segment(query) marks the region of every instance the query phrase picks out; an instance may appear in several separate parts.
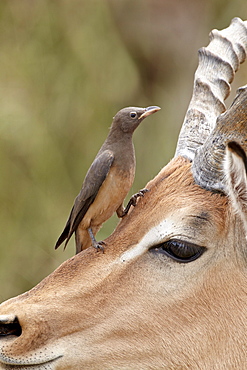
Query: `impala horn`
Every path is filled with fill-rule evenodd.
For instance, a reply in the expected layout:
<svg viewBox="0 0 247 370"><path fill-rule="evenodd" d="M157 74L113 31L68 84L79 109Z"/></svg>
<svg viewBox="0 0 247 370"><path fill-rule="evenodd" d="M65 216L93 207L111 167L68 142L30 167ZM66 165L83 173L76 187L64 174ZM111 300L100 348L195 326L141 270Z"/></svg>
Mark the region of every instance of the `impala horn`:
<svg viewBox="0 0 247 370"><path fill-rule="evenodd" d="M236 113L232 112L236 109L236 104L243 99L244 90L240 90L239 94L231 111L227 112L227 116L220 116L226 109L224 101L228 96L230 92L230 85L239 66L245 60L247 51L247 21L243 22L240 18L234 18L229 27L221 31L213 30L210 34L210 41L209 46L199 49L199 64L195 74L193 93L178 140L175 156L181 155L190 159L193 163L193 173L195 181L201 186L210 190L223 191L224 188L221 169L227 135L224 133L224 139L219 136L221 131L219 127L225 124L225 120L233 114L234 118ZM238 122L232 122L229 134L234 131L234 138L236 137L235 132L237 129ZM214 130L216 125L216 120L218 129Z"/></svg>

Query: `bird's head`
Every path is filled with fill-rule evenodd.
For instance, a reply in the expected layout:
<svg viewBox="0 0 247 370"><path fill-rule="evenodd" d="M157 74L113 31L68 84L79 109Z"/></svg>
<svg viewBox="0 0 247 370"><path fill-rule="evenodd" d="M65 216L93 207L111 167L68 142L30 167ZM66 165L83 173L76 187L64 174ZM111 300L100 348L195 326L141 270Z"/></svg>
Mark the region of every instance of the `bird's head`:
<svg viewBox="0 0 247 370"><path fill-rule="evenodd" d="M117 128L118 128L125 133L133 133L134 131L145 118L161 109L160 107L156 106L151 106L146 108L134 107L129 107L121 109L114 117L112 127Z"/></svg>

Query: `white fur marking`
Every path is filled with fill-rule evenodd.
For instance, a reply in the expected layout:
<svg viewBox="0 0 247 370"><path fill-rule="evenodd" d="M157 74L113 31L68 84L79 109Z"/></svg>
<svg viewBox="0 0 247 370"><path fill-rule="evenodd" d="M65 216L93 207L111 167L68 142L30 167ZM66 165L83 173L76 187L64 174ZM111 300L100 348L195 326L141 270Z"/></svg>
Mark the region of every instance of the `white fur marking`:
<svg viewBox="0 0 247 370"><path fill-rule="evenodd" d="M120 257L120 262L129 262L135 259L145 253L148 249L154 245L162 242L171 232L173 224L172 222L166 219L164 219L161 223L155 226L146 233L139 243L135 245L130 249L129 249L123 253Z"/></svg>

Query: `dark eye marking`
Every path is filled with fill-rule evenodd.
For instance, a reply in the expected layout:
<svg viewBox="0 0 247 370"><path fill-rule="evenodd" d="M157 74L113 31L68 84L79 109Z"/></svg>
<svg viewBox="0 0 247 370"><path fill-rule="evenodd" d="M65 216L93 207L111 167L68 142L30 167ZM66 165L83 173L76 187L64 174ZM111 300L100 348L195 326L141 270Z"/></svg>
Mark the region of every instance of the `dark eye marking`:
<svg viewBox="0 0 247 370"><path fill-rule="evenodd" d="M164 254L169 257L175 261L182 263L186 263L191 262L197 259L198 258L205 252L206 248L204 247L199 246L195 244L176 239L172 239L153 247L150 251L150 252L155 253Z"/></svg>
<svg viewBox="0 0 247 370"><path fill-rule="evenodd" d="M130 115L131 118L136 118L137 114L136 112L131 112Z"/></svg>

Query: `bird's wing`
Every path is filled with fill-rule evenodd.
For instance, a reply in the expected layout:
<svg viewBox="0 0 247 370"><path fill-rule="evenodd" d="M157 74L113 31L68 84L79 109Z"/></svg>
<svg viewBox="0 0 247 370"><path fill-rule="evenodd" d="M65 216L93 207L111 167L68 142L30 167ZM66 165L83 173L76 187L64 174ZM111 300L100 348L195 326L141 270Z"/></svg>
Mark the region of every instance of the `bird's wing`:
<svg viewBox="0 0 247 370"><path fill-rule="evenodd" d="M114 155L112 151L106 150L95 158L87 173L80 192L75 200L74 207L71 217L71 227L75 230L78 226L88 209L96 197L100 188L102 184L106 178L114 159Z"/></svg>
<svg viewBox="0 0 247 370"><path fill-rule="evenodd" d="M84 180L81 191L76 198L68 220L65 227L56 244L55 249L66 239L66 245L73 233L77 228L90 206L93 202L97 195L99 190L107 175L109 171L114 160L114 156L113 152L109 150L105 150L99 155L95 159L89 169Z"/></svg>

